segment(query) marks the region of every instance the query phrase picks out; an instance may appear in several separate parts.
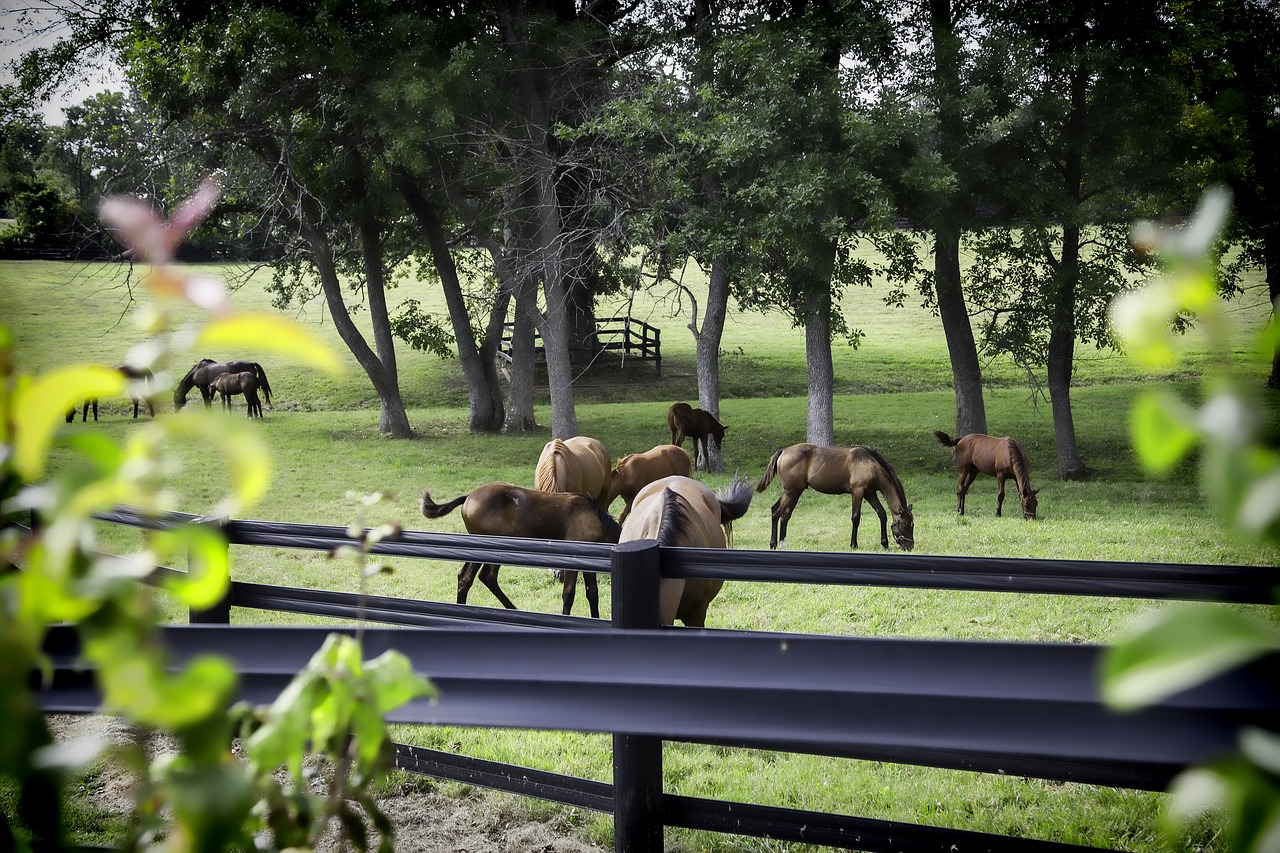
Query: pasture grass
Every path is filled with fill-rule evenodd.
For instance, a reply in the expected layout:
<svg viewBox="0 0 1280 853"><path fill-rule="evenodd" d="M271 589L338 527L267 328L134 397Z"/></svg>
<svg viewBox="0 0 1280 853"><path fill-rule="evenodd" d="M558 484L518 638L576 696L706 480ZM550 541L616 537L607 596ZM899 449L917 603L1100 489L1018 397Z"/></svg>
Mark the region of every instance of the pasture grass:
<svg viewBox="0 0 1280 853"><path fill-rule="evenodd" d="M952 430L954 413L945 348L936 319L916 307L886 308L872 289L847 293L844 310L868 335L860 349L837 347L836 441L875 445L893 462L915 507L917 554L1278 565L1280 548L1244 539L1221 524L1202 494L1193 459L1162 480L1143 474L1128 445L1127 414L1138 394L1157 384L1194 399L1199 374L1214 358L1192 334L1184 342L1192 357L1176 369L1141 375L1122 359L1082 352L1073 393L1076 431L1092 480L1057 481L1049 405L1023 387L1013 368L991 368L986 402L991 431L1018 436L1030 455L1033 484L1040 487L1040 522L1022 522L1011 487L1004 518L996 518L994 480L980 477L969 493L966 517L956 516L951 453L933 440L930 429ZM276 521L345 525L359 516L346 490L389 496L362 520L368 524L397 519L411 529L462 532L458 513L430 523L417 510L424 488L443 501L497 479L532 486L533 463L550 434L546 428L521 436L471 434L457 365L400 348L401 381L416 438L393 441L376 433L376 398L357 369L335 382L251 351L213 355L264 360L278 399L259 428L273 451L273 486L251 517ZM1165 850L1157 829L1163 795L964 772L686 744L667 744L664 759L666 791L692 796L745 801L1143 851ZM710 626L819 634L1107 643L1153 606L1150 602L1061 596L729 583L710 609ZM16 336L19 364L42 370L77 360L118 363L140 335L133 322L129 285L116 267L35 262L0 262L0 315ZM726 331L722 419L729 427L723 451L726 467L757 481L774 450L805 439L804 335L776 316L734 314ZM603 440L615 458L667 441L665 410L674 399L694 400L692 341L663 298L637 298L638 315L665 328L663 380L646 363L585 374L577 391L580 430ZM396 727L397 740L606 781L610 780L610 744L606 735L438 727ZM235 547L231 558L235 577L260 583L357 591L357 568L306 551ZM849 498L806 492L792 518L788 546L793 551L847 551L850 527ZM457 564L392 558L393 573L370 582L374 594L452 602ZM204 447L174 446L184 468L170 477L177 510L205 511L227 486L226 475ZM521 607L557 613L560 587L545 571L510 566L500 574L503 589ZM730 836L667 830L669 849L695 851L808 849ZM1267 316L1258 306L1233 313L1240 340L1232 364L1259 385L1268 365L1248 343ZM736 548L767 549L775 483L734 528ZM67 436L88 429L121 440L134 428L127 398L104 402L101 422L64 426ZM235 609L236 623L333 624L329 619ZM137 532L100 525L103 549L125 554L140 544ZM1207 822L1186 833L1172 849L1217 850L1213 829ZM859 551L879 551L878 522L868 507L859 530ZM242 304L269 309L260 272L235 297ZM608 816L585 816L583 836L607 845L612 835ZM298 316L344 352L325 316L310 310ZM1280 437L1280 405L1264 398L1268 435ZM181 622L187 615L158 594L164 617ZM470 603L496 606L486 589L477 584ZM55 449L55 471L75 464L65 448ZM424 284L395 291L430 302ZM698 475L715 488L730 482L727 474ZM609 615L608 578L602 576L602 615ZM540 424L551 420L544 400L537 408ZM179 417L209 417L193 405ZM575 613L587 609L580 587Z"/></svg>

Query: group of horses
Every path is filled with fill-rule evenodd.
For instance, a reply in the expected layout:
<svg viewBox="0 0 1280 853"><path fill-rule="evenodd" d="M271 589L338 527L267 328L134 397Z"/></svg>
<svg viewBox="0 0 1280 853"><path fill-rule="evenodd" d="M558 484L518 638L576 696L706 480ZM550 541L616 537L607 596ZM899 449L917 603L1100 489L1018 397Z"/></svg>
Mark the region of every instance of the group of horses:
<svg viewBox="0 0 1280 853"><path fill-rule="evenodd" d="M214 397L220 394L224 409L231 410L231 397L241 395L245 397L248 417L263 419L262 401L258 394L260 389L266 401L270 405L272 392L264 369L259 363L248 361L219 362L205 357L196 363L184 376L175 390L173 398L175 410L180 411L185 405L191 389L198 389L207 408L212 408ZM141 406L145 405L150 415L156 416L151 387L155 377L150 369L123 364L115 367L129 382L129 393L133 403L133 418L138 418ZM91 409L97 422L99 413L99 398L89 398L84 401L82 419L86 422ZM79 408L73 407L66 413L66 423L72 423Z"/></svg>
<svg viewBox="0 0 1280 853"><path fill-rule="evenodd" d="M419 507L427 519L441 518L461 505L463 524L470 534L608 543L650 539L667 546L723 548L731 546L732 524L749 510L753 489L746 479L735 475L730 484L714 492L692 477L693 462L681 445L685 436L695 436L694 455L699 452L696 429L720 443L726 428L713 416L699 421L682 402L667 412L672 443L622 457L611 469L609 452L600 440L584 436L548 441L536 462L532 489L505 482L489 483L440 505L425 490ZM868 502L879 518L881 546L889 548L889 533L904 551L914 549L914 510L892 465L879 451L866 446L830 447L801 443L774 452L754 490L762 494L777 478L783 493L772 506L770 548L785 547L788 523L803 490L852 495L850 548L856 548L862 502ZM979 472L997 477L997 516L1001 515L1007 478L1015 480L1024 519L1036 519L1037 490L1031 488L1027 457L1017 440L973 433L954 439L937 429L932 433L939 443L955 449L958 513L965 513L965 495ZM724 581L663 579L660 588L660 615L664 625L680 621L689 627L704 627L708 608ZM464 605L477 576L505 608L516 609L498 584L498 564L467 561L458 572L457 602ZM562 614L570 615L575 596L577 571L562 571ZM598 589L595 573L583 572L591 617L599 618ZM608 509L620 496L625 503L616 521Z"/></svg>

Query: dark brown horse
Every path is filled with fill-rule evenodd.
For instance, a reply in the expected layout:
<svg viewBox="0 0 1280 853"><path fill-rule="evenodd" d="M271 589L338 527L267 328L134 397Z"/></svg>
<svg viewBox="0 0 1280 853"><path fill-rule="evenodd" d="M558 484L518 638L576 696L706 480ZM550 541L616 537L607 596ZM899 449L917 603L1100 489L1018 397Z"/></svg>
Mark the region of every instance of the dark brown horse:
<svg viewBox="0 0 1280 853"><path fill-rule="evenodd" d="M231 410L231 396L242 394L245 398L247 406L247 416L252 418L256 415L259 419L263 419L262 405L257 393L259 385L258 378L254 373L246 371L237 373L223 373L214 378L209 385L211 392L220 393L224 409Z"/></svg>
<svg viewBox="0 0 1280 853"><path fill-rule="evenodd" d="M642 453L630 454L621 458L611 473L609 494L604 506L609 507L619 496L624 499L625 505L618 519L620 523L625 521L630 512L635 498L640 489L652 482L663 477L675 475L688 477L691 473L691 462L688 454L681 446L669 445L660 445Z"/></svg>
<svg viewBox="0 0 1280 853"><path fill-rule="evenodd" d="M715 548L729 548L732 522L746 514L752 499L751 485L745 478L735 478L732 483L714 493L698 481L682 476L669 476L645 485L636 496L631 513L623 526L620 541L652 539L665 546ZM663 578L660 582L660 617L663 625L673 625L677 618L688 627L704 627L708 606L723 587L723 580Z"/></svg>
<svg viewBox="0 0 1280 853"><path fill-rule="evenodd" d="M216 377L225 373L249 372L254 374L267 404L271 404L272 391L264 369L258 362L244 361L216 362L212 359L205 358L196 363L181 380L174 393L175 410L181 410L186 403L190 390L195 387L199 390L207 408L212 408L214 393L211 384Z"/></svg>
<svg viewBox="0 0 1280 853"><path fill-rule="evenodd" d="M681 447L686 437L692 437L694 450L691 455L697 465L700 461L702 470L709 470L708 439L714 438L717 448L722 447L723 438L727 428L713 415L700 408L693 408L681 401L670 406L667 415L667 420L670 432L670 443Z"/></svg>
<svg viewBox="0 0 1280 853"><path fill-rule="evenodd" d="M532 490L507 483L495 482L477 488L470 493L443 504L436 504L425 491L421 501L421 510L424 516L432 519L442 517L461 504L464 525L469 533L481 535L510 536L543 539L617 543L622 529L615 520L593 500L578 494ZM470 589L478 574L481 581L507 609L517 609L498 585L499 564L467 562L460 569L458 575L457 603L465 604ZM562 613L569 616L574 601L577 577L577 571L562 571ZM595 572L584 572L584 584L592 618L600 618L597 580Z"/></svg>
<svg viewBox="0 0 1280 853"><path fill-rule="evenodd" d="M947 447L953 447L958 476L956 491L959 515L965 514L965 499L967 491L978 474L995 475L997 482L997 516L1001 516L1005 493L1005 480L1012 476L1015 480L1024 519L1036 519L1038 489L1031 489L1028 459L1023 449L1015 439L1008 437L995 437L983 434L969 434L952 440L946 432L932 430L937 441Z"/></svg>
<svg viewBox="0 0 1280 853"><path fill-rule="evenodd" d="M773 455L756 490L762 493L777 475L780 481L783 495L771 507L772 523L770 548L777 548L780 540L785 548L788 522L802 492L808 487L824 494L848 494L852 496L851 534L850 547L856 548L862 501L870 504L880 520L882 547L889 548L886 512L876 494L883 494L893 516L892 531L895 541L906 551L914 548L913 506L907 502L903 486L892 466L878 451L865 446L827 447L802 443L783 448Z"/></svg>
<svg viewBox="0 0 1280 853"><path fill-rule="evenodd" d="M144 367L135 367L124 363L113 368L129 380L129 394L133 403L133 419L139 416L140 407L144 402L151 417L155 417L155 410L151 398L151 384L154 378L152 371ZM84 400L82 421L87 422L87 417L91 407L96 422L99 416L99 398L94 397ZM73 423L77 410L74 406L66 413L66 423Z"/></svg>
<svg viewBox="0 0 1280 853"><path fill-rule="evenodd" d="M554 439L545 445L536 466L535 475L535 489L546 492L567 492L585 495L603 506L607 506L611 471L608 452L604 445L596 439L584 436L577 436L566 440Z"/></svg>

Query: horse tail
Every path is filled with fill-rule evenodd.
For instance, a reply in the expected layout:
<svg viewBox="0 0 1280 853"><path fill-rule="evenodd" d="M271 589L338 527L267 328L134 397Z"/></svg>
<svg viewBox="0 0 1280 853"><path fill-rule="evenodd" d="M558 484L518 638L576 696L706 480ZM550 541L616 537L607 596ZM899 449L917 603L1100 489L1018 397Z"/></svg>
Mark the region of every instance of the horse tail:
<svg viewBox="0 0 1280 853"><path fill-rule="evenodd" d="M272 393L264 368L258 363L253 361L252 365L267 404L271 404Z"/></svg>
<svg viewBox="0 0 1280 853"><path fill-rule="evenodd" d="M745 515L750 506L753 495L752 486L747 478L739 475L735 471L735 476L730 484L717 491L715 495L720 505L720 521L725 533L727 547L732 547L732 534L733 522Z"/></svg>
<svg viewBox="0 0 1280 853"><path fill-rule="evenodd" d="M421 511L424 517L432 519L438 518L448 514L464 502L469 495L469 493L459 497L442 505L434 502L431 497L429 491L424 491L420 504Z"/></svg>
<svg viewBox="0 0 1280 853"><path fill-rule="evenodd" d="M932 433L936 440L941 444L948 447L956 447L956 446L960 438L953 439L946 433L940 430L933 430Z"/></svg>
<svg viewBox="0 0 1280 853"><path fill-rule="evenodd" d="M785 447L775 452L767 466L765 471L755 490L756 492L761 493L768 487L775 477L777 472L777 466L780 457Z"/></svg>
<svg viewBox="0 0 1280 853"><path fill-rule="evenodd" d="M566 449L562 440L554 439L545 446L535 471L535 487L537 491L553 492L564 491L564 478L562 472L565 466L557 463L557 458L563 455Z"/></svg>

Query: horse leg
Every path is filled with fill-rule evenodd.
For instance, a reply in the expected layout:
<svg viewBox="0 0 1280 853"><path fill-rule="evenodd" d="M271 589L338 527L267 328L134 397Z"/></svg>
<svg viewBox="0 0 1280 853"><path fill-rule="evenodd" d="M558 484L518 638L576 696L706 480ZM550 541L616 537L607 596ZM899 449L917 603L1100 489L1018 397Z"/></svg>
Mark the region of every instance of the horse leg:
<svg viewBox="0 0 1280 853"><path fill-rule="evenodd" d="M786 548L787 531L789 520L798 501L799 494L793 496L784 489L783 493L775 504L771 507L772 523L771 548L781 547Z"/></svg>
<svg viewBox="0 0 1280 853"><path fill-rule="evenodd" d="M1002 472L997 472L996 476L997 484L997 517L1002 516L1002 507L1005 497L1005 487L1006 475Z"/></svg>
<svg viewBox="0 0 1280 853"><path fill-rule="evenodd" d="M562 615L570 616L576 593L577 571L561 571L562 584Z"/></svg>
<svg viewBox="0 0 1280 853"><path fill-rule="evenodd" d="M136 397L132 397L133 407L133 418L137 419L139 413L140 405L140 400Z"/></svg>
<svg viewBox="0 0 1280 853"><path fill-rule="evenodd" d="M98 398L92 398L92 408L94 417L96 423L99 419L99 404Z"/></svg>
<svg viewBox="0 0 1280 853"><path fill-rule="evenodd" d="M976 470L970 469L966 469L959 474L956 491L958 504L958 512L961 516L965 514L965 501L966 493L976 476Z"/></svg>
<svg viewBox="0 0 1280 853"><path fill-rule="evenodd" d="M600 618L599 602L598 581L597 576L595 572L583 572L583 577L585 590L592 618Z"/></svg>
<svg viewBox="0 0 1280 853"><path fill-rule="evenodd" d="M882 547L889 548L888 527L888 519L887 514L883 505L875 492L868 492L865 496L865 500L870 504L879 518L881 530L881 539Z"/></svg>
<svg viewBox="0 0 1280 853"><path fill-rule="evenodd" d="M481 568L479 576L481 581L493 594L506 609L518 609L503 592L498 584L498 571L500 567L498 564L484 564Z"/></svg>
<svg viewBox="0 0 1280 853"><path fill-rule="evenodd" d="M467 562L459 569L457 584L457 604L466 604L469 591L472 586L481 567L481 563Z"/></svg>

